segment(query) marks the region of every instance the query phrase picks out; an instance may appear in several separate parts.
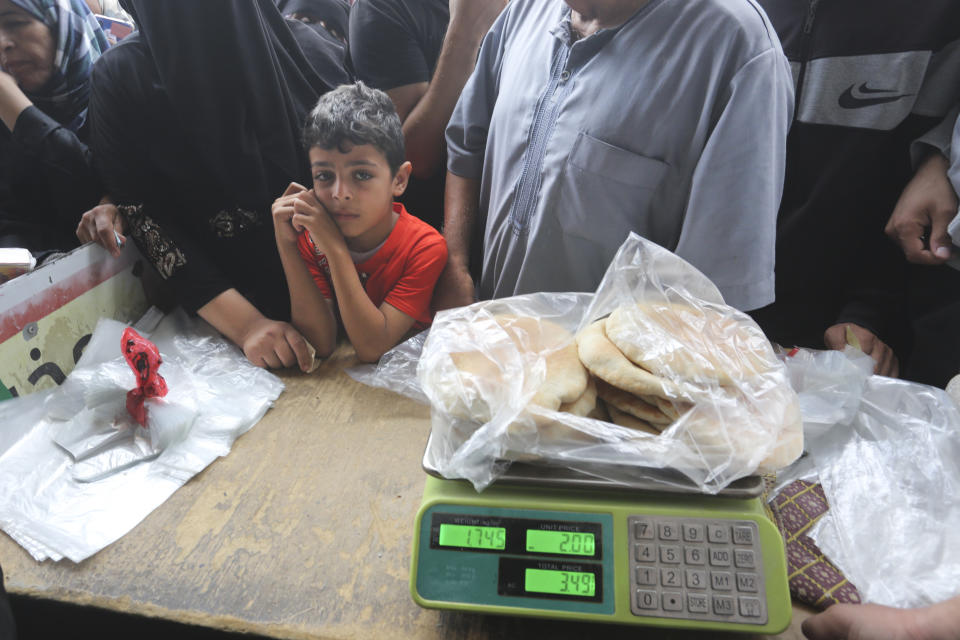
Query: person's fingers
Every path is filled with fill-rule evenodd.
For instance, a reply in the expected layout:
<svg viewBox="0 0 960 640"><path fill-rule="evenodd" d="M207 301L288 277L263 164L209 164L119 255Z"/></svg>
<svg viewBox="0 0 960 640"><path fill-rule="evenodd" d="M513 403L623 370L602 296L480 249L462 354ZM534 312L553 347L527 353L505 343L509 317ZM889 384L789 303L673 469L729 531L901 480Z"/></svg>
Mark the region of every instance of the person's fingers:
<svg viewBox="0 0 960 640"><path fill-rule="evenodd" d="M306 188L298 183L292 181L285 190L281 196L281 198L287 196L296 194L306 190Z"/></svg>
<svg viewBox="0 0 960 640"><path fill-rule="evenodd" d="M96 242L108 250L112 256L117 257L120 255L122 246L124 239L117 234L114 227L113 218L103 211L100 215L96 216Z"/></svg>
<svg viewBox="0 0 960 640"><path fill-rule="evenodd" d="M293 366L298 363L298 359L285 334L281 334L276 340L273 346L274 352L277 358L285 368Z"/></svg>
<svg viewBox="0 0 960 640"><path fill-rule="evenodd" d="M293 351L300 369L305 372L309 371L313 363L313 357L305 339L300 333L294 330L288 330L286 334L286 339Z"/></svg>
<svg viewBox="0 0 960 640"><path fill-rule="evenodd" d="M879 373L882 375L893 378L897 377L899 371L898 360L893 349L886 345L884 345L884 351Z"/></svg>
<svg viewBox="0 0 960 640"><path fill-rule="evenodd" d="M285 366L277 355L275 351L269 350L265 350L261 357L267 369L277 369L282 368Z"/></svg>
<svg viewBox="0 0 960 640"><path fill-rule="evenodd" d="M931 228L930 235L930 252L937 262L944 262L951 257L953 243L951 238L947 231L946 225L941 226L936 224Z"/></svg>
<svg viewBox="0 0 960 640"><path fill-rule="evenodd" d="M890 372L889 376L893 378L899 378L899 359L891 348L891 363Z"/></svg>
<svg viewBox="0 0 960 640"><path fill-rule="evenodd" d="M825 611L804 620L801 626L801 630L808 640L840 640L846 638L852 624L851 613L848 609L858 605L836 604Z"/></svg>
<svg viewBox="0 0 960 640"><path fill-rule="evenodd" d="M294 213L290 219L291 224L298 233L303 231L305 227L304 223L310 218L298 213Z"/></svg>
<svg viewBox="0 0 960 640"><path fill-rule="evenodd" d="M824 335L824 343L827 348L833 350L841 350L846 346L845 333L845 325L835 325L829 328L828 328Z"/></svg>
<svg viewBox="0 0 960 640"><path fill-rule="evenodd" d="M85 213L81 218L81 220L77 228L76 233L78 240L82 243L92 242L93 238L91 233L88 229L89 221Z"/></svg>

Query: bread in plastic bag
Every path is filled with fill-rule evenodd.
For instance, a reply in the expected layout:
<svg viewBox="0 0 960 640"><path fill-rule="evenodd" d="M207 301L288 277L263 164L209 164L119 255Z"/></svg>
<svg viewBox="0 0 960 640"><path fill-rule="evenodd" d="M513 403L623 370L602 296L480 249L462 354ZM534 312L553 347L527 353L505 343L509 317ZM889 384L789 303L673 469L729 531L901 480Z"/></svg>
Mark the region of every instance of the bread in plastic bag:
<svg viewBox="0 0 960 640"><path fill-rule="evenodd" d="M512 459L576 469L620 482L644 478L675 484L678 470L699 490L713 494L740 477L789 464L802 452L802 433L798 401L771 346L750 317L725 305L716 287L700 272L671 252L632 234L617 253L596 293L539 293L483 302L438 313L426 339L421 335L386 354L378 365L349 372L360 381L431 401L431 430L427 460L447 478L467 478L480 490L494 480ZM575 374L561 374L554 361L574 347L600 394L611 395L601 382L633 395L635 401L605 408L619 424L589 416L604 416L603 400L584 416L558 410L564 405L542 401L558 384L568 382ZM617 317L617 346L596 323L607 323ZM628 406L650 412L646 420L629 412ZM505 329L502 318L511 318L518 330ZM598 346L585 356L584 343L593 340ZM417 382L411 381L412 362L416 362ZM457 366L469 359L476 367Z"/></svg>

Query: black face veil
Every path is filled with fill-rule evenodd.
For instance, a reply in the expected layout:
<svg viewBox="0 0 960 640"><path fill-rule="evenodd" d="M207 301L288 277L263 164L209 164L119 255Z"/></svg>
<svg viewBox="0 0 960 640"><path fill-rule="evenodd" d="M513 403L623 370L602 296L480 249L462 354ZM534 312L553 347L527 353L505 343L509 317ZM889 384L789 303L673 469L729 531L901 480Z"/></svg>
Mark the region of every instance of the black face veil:
<svg viewBox="0 0 960 640"><path fill-rule="evenodd" d="M232 199L237 206L256 209L269 205L291 179L298 179L305 173L306 161L300 140L304 119L321 94L330 89L312 68L273 2L266 0L124 0L124 7L133 15L181 126L189 133L204 164L219 183L210 187L224 190L223 199Z"/></svg>

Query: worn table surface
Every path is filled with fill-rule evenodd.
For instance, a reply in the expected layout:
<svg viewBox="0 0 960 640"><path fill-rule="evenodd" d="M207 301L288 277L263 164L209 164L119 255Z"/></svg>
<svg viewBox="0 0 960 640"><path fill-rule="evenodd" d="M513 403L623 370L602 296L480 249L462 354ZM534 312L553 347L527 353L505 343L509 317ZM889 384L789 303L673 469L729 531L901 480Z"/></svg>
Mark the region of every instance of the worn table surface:
<svg viewBox="0 0 960 640"><path fill-rule="evenodd" d="M11 593L280 638L395 638L461 640L535 638L557 640L595 636L597 625L423 610L412 602L408 585L412 527L425 480L420 463L429 428L428 409L396 395L355 383L341 370L356 362L349 347L343 347L312 375L283 374L288 388L260 423L236 442L232 452L191 480L130 533L81 564L44 562L39 564L9 538L0 533L0 561ZM705 638L700 634L603 626L604 638ZM780 638L800 640L800 623L810 612L795 606L793 624Z"/></svg>

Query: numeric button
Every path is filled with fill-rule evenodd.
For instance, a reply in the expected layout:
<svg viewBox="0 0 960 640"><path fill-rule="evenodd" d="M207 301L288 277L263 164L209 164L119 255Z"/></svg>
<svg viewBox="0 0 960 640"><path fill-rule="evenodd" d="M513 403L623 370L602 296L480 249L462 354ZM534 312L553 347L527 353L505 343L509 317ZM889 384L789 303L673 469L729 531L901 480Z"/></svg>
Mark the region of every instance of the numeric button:
<svg viewBox="0 0 960 640"><path fill-rule="evenodd" d="M653 523L647 520L640 520L635 522L634 527L634 534L637 539L645 540L654 538L655 532Z"/></svg>
<svg viewBox="0 0 960 640"><path fill-rule="evenodd" d="M681 587L681 570L674 568L663 568L661 571L661 585L668 587Z"/></svg>
<svg viewBox="0 0 960 640"><path fill-rule="evenodd" d="M636 571L636 581L639 586L655 586L657 583L657 573L655 569L650 567L638 567Z"/></svg>
<svg viewBox="0 0 960 640"><path fill-rule="evenodd" d="M680 536L680 529L678 525L671 523L660 523L658 526L659 539L669 541L678 541Z"/></svg>
<svg viewBox="0 0 960 640"><path fill-rule="evenodd" d="M686 583L686 587L693 589L706 589L708 585L706 575L706 571L691 569L685 569Z"/></svg>
<svg viewBox="0 0 960 640"><path fill-rule="evenodd" d="M705 540L704 525L688 524L684 524L682 528L684 541L693 543L702 542Z"/></svg>
<svg viewBox="0 0 960 640"><path fill-rule="evenodd" d="M664 545L660 547L660 562L667 564L679 564L681 561L681 556L679 547L670 545Z"/></svg>
<svg viewBox="0 0 960 640"><path fill-rule="evenodd" d="M685 563L693 565L704 565L706 560L706 554L703 548L697 547L685 547L684 549Z"/></svg>
<svg viewBox="0 0 960 640"><path fill-rule="evenodd" d="M642 609L658 609L658 595L656 591L642 590L638 589L636 594L637 606Z"/></svg>
<svg viewBox="0 0 960 640"><path fill-rule="evenodd" d="M640 543L635 545L635 557L638 562L655 562L656 558L656 547L653 545Z"/></svg>

